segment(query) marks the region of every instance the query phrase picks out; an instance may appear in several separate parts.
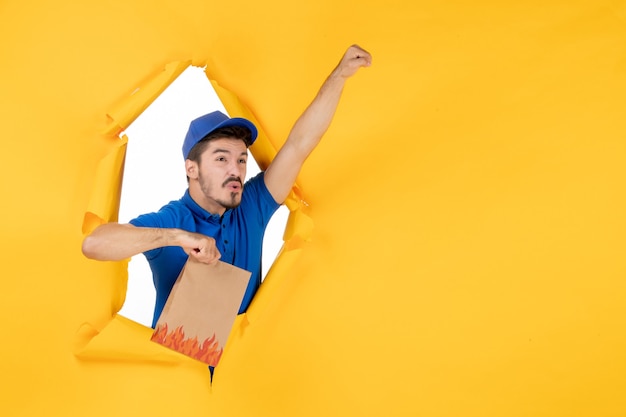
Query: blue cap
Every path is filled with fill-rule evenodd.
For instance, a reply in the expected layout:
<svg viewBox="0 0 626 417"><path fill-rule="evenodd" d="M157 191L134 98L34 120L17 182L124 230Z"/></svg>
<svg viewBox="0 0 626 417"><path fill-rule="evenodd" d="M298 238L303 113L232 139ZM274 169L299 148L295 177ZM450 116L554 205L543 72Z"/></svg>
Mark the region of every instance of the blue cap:
<svg viewBox="0 0 626 417"><path fill-rule="evenodd" d="M199 117L191 122L182 147L184 159L187 159L189 153L194 146L201 140L216 129L223 127L237 126L249 129L251 133L250 141L247 146L252 145L256 139L258 134L257 130L253 123L246 119L242 118L230 118L218 110L213 112Z"/></svg>

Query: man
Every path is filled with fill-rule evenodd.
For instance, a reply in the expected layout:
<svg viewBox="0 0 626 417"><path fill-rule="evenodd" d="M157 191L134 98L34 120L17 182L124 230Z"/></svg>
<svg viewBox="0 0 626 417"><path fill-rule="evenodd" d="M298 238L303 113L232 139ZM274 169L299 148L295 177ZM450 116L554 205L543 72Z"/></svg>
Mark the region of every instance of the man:
<svg viewBox="0 0 626 417"><path fill-rule="evenodd" d="M371 54L354 44L346 52L337 66L325 81L315 98L295 123L286 141L266 170L243 184L248 156L248 148L256 139L257 129L250 121L240 118L230 118L219 112L210 113L192 121L183 145L183 154L189 186L183 197L164 206L158 212L141 215L128 224L110 223L99 226L83 241L82 251L88 258L106 261L119 261L144 252L152 270L157 296L152 326L156 324L174 283L188 258L209 264L222 260L249 271L252 275L241 305L239 314L246 310L261 283L261 254L263 234L271 216L288 195L305 160L317 145L328 128L335 113L345 82L361 68L371 66Z"/></svg>

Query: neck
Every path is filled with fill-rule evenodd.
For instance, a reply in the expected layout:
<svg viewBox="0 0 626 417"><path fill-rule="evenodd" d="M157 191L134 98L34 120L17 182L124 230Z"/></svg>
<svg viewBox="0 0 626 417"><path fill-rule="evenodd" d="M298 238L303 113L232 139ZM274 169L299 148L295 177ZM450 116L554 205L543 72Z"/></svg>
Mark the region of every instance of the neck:
<svg viewBox="0 0 626 417"><path fill-rule="evenodd" d="M214 200L206 198L205 196L199 188L200 187L194 187L190 184L189 188L189 192L190 196L198 205L211 214L222 216L227 209Z"/></svg>

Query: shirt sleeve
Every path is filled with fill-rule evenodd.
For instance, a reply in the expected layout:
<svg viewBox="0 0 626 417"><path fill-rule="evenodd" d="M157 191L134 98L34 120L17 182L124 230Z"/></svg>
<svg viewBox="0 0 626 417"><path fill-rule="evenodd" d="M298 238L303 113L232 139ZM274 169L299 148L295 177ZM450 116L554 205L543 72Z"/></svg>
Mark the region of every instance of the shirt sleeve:
<svg viewBox="0 0 626 417"><path fill-rule="evenodd" d="M242 201L242 206L246 207L249 205L258 207L258 221L262 224L266 226L272 216L280 206L280 204L276 202L267 188L264 179L264 172L261 172L246 182L244 197L247 201Z"/></svg>
<svg viewBox="0 0 626 417"><path fill-rule="evenodd" d="M172 228L177 224L177 217L175 210L170 209L169 205L166 205L157 212L143 214L129 221L130 224L137 227ZM144 254L148 260L153 259L160 255L162 248L157 248L144 252Z"/></svg>

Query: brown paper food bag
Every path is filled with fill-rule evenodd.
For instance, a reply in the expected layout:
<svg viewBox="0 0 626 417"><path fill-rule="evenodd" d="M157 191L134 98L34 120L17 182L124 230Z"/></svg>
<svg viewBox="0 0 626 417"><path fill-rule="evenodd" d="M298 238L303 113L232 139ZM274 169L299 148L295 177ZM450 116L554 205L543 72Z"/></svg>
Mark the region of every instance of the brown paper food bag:
<svg viewBox="0 0 626 417"><path fill-rule="evenodd" d="M215 367L220 358L240 306L251 275L250 272L220 261L213 265L209 265L194 261L188 260L174 285L150 340Z"/></svg>

